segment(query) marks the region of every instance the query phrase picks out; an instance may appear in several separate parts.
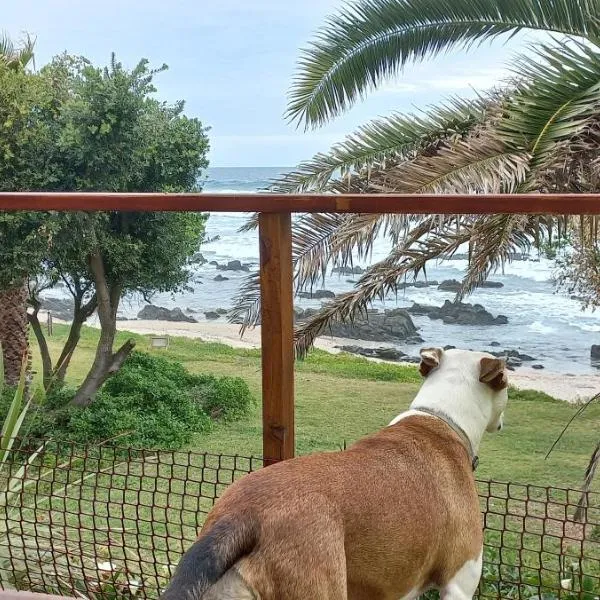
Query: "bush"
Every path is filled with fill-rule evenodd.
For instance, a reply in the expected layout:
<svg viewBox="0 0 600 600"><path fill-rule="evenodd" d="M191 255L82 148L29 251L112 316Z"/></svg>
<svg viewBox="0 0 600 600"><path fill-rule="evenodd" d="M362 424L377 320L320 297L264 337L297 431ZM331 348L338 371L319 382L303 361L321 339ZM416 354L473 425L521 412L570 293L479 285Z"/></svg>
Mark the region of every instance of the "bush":
<svg viewBox="0 0 600 600"><path fill-rule="evenodd" d="M220 377L191 374L179 363L161 357L134 351L118 373L108 380L92 404L85 408L70 406L75 390L67 387L53 390L49 393L43 407L37 407L28 418L24 429L29 439L51 437L83 443L106 442L119 446L124 445L140 448L178 449L191 442L194 434L209 431L212 419L235 420L247 414L254 401L247 384L240 378ZM4 398L0 403L0 415L8 405Z"/></svg>

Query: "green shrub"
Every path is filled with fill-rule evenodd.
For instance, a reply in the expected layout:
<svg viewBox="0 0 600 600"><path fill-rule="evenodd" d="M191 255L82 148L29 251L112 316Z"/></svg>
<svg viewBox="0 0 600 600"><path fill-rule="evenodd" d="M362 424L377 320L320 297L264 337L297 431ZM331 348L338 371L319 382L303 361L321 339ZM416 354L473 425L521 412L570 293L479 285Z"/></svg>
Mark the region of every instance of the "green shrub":
<svg viewBox="0 0 600 600"><path fill-rule="evenodd" d="M207 413L214 419L221 419L225 421L237 420L247 415L251 407L255 402L247 385L243 379L239 378L224 377L218 378L208 376L202 384L196 386L192 389L191 394Z"/></svg>
<svg viewBox="0 0 600 600"><path fill-rule="evenodd" d="M218 377L191 374L179 363L161 357L134 351L118 373L108 380L92 404L84 409L69 405L75 393L74 389L67 387L51 390L42 406L31 412L24 428L30 440L51 437L84 443L109 442L114 445L147 448L178 449L190 443L194 435L208 431L211 426L211 419L235 420L247 414L254 401L248 386L242 378ZM8 408L8 398L0 398L0 416Z"/></svg>

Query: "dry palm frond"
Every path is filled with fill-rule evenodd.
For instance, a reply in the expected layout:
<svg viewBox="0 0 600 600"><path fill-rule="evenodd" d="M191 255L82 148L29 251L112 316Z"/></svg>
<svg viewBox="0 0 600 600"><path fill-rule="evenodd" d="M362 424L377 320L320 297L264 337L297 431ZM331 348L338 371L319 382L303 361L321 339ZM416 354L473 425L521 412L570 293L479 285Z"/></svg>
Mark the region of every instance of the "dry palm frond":
<svg viewBox="0 0 600 600"><path fill-rule="evenodd" d="M461 300L487 279L492 272L510 260L511 255L518 250L529 249L532 239L527 230L533 218L526 215L500 215L479 216L471 228L470 247L468 266L461 288L457 296L457 300Z"/></svg>
<svg viewBox="0 0 600 600"><path fill-rule="evenodd" d="M497 193L511 190L524 180L527 173L527 155L507 148L496 136L493 130L476 138L472 137L459 141L442 149L433 156L420 155L411 161L407 161L371 179L371 187L380 191L410 193Z"/></svg>
<svg viewBox="0 0 600 600"><path fill-rule="evenodd" d="M582 494L578 502L576 511L574 515L574 520L577 522L583 522L585 521L588 504L588 496L597 468L600 463L600 441L594 450L587 467L582 488Z"/></svg>
<svg viewBox="0 0 600 600"><path fill-rule="evenodd" d="M365 312L372 301L377 298L383 298L391 291L398 290L399 282L410 274L416 277L426 266L429 261L450 256L456 252L460 246L469 240L470 232L467 228L458 230L453 225L441 228L435 232L431 232L436 217L431 217L419 227L419 234L409 235L404 243L393 250L387 258L371 267L358 281L353 291L340 295L323 307L319 313L300 326L296 332L296 352L299 357L303 357L313 344L315 339L331 323L338 321L352 321L355 316ZM427 233L427 239L420 238Z"/></svg>

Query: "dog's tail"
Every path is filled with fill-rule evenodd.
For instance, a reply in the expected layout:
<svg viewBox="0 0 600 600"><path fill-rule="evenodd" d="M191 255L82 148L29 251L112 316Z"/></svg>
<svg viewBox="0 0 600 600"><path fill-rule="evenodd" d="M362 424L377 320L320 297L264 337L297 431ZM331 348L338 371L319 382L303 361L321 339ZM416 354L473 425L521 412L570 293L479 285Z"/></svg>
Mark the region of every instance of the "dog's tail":
<svg viewBox="0 0 600 600"><path fill-rule="evenodd" d="M206 591L220 579L239 559L250 552L256 544L258 539L258 529L252 519L243 517L228 517L220 519L210 526L187 551L183 556L169 585L161 596L161 600L200 600Z"/></svg>

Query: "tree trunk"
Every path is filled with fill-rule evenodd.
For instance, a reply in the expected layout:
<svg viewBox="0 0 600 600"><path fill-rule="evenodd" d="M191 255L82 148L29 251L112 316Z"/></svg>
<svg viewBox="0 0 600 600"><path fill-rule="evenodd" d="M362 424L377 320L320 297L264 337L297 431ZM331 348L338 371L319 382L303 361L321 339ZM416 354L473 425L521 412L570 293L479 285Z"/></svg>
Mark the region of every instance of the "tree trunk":
<svg viewBox="0 0 600 600"><path fill-rule="evenodd" d="M116 331L116 317L122 291L122 286L115 283L111 284L107 281L104 268L103 260L99 251L95 251L89 258L90 270L93 276L96 292L98 312L101 328L100 338L97 347L94 361L89 372L72 401L73 405L85 407L90 405L93 401L97 392L108 378L118 371L135 346L134 340L129 340L113 355L113 348Z"/></svg>
<svg viewBox="0 0 600 600"><path fill-rule="evenodd" d="M73 405L84 407L90 405L93 401L96 395L106 380L118 371L135 346L135 340L128 340L117 352L113 354L113 345L116 332L116 327L112 329L103 326L94 361L91 368L72 401Z"/></svg>
<svg viewBox="0 0 600 600"><path fill-rule="evenodd" d="M75 301L73 319L69 334L57 363L53 376L53 380L59 384L63 384L69 364L80 339L82 326L97 308L97 300L95 294L86 305L81 306L81 297L75 297Z"/></svg>
<svg viewBox="0 0 600 600"><path fill-rule="evenodd" d="M28 320L36 337L40 351L43 371L43 381L44 389L48 389L49 386L52 379L53 368L52 361L47 342L43 332L41 324L38 317L40 306L39 300L30 297L29 301L33 308L33 313L28 315Z"/></svg>
<svg viewBox="0 0 600 600"><path fill-rule="evenodd" d="M4 363L4 375L6 383L12 386L18 383L23 362L26 358L29 350L28 334L27 300L28 294L26 282L11 288L0 290L0 344L2 348Z"/></svg>

